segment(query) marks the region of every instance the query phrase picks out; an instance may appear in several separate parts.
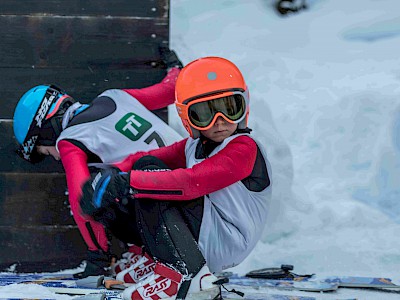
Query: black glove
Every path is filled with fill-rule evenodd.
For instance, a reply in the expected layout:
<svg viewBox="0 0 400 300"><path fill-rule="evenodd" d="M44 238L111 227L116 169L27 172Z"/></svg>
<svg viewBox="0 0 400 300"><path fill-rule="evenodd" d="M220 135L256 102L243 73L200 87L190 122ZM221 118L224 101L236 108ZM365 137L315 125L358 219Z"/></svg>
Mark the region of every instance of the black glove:
<svg viewBox="0 0 400 300"><path fill-rule="evenodd" d="M184 68L182 63L175 52L167 47L163 46L162 45L159 49L161 56L162 60L168 70L169 69L175 67L176 67L180 69Z"/></svg>
<svg viewBox="0 0 400 300"><path fill-rule="evenodd" d="M88 250L87 252L86 265L85 270L82 272L74 275L75 278L84 278L89 276L106 275L110 276L110 272L112 260L114 256L107 252L101 251L102 250L94 251Z"/></svg>
<svg viewBox="0 0 400 300"><path fill-rule="evenodd" d="M114 209L119 209L123 210L128 201L128 197L131 189L129 183L129 173L122 172L116 168L110 168L106 169L102 169L84 184L82 188L83 193L80 201L80 205L83 213L92 217L105 225L102 221L107 220L114 220L115 216Z"/></svg>

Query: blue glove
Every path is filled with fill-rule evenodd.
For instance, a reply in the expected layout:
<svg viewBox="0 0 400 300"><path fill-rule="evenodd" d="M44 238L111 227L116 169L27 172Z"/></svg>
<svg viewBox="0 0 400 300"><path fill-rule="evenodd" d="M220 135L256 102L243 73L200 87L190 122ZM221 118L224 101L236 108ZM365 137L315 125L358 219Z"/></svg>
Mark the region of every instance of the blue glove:
<svg viewBox="0 0 400 300"><path fill-rule="evenodd" d="M111 212L116 209L124 210L124 206L128 203L128 198L130 194L131 190L129 183L129 173L123 172L116 168L110 168L106 169L102 169L84 184L82 188L83 193L80 201L80 205L83 213L92 217L96 220L100 221L105 218L112 219L115 214Z"/></svg>

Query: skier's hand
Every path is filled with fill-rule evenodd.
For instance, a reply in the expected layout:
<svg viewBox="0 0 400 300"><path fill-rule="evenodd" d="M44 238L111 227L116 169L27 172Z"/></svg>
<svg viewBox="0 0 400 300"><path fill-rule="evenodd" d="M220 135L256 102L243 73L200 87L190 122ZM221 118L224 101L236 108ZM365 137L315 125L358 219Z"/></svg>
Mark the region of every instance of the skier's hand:
<svg viewBox="0 0 400 300"><path fill-rule="evenodd" d="M94 217L96 219L103 217L102 215L111 209L120 208L127 204L130 189L129 182L129 173L122 172L116 168L111 168L107 169L102 169L84 184L82 188L83 193L80 202L81 208L84 214Z"/></svg>

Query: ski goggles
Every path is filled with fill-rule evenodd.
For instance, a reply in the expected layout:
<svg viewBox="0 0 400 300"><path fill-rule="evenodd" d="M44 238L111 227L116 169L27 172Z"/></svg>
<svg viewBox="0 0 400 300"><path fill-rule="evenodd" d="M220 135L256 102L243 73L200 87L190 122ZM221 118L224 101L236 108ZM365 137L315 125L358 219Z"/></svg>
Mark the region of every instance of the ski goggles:
<svg viewBox="0 0 400 300"><path fill-rule="evenodd" d="M206 130L212 127L219 116L220 116L230 123L240 123L246 116L248 98L245 92L235 91L233 92L226 92L219 95L214 95L193 100L186 105L181 105L180 108L185 110L184 114L186 114L189 122L192 127L198 130Z"/></svg>

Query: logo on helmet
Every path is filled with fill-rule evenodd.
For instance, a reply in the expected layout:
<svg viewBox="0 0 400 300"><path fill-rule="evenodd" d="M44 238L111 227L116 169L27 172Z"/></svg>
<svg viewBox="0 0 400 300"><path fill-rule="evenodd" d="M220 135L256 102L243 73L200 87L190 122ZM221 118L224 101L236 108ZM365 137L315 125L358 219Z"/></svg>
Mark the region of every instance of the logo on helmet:
<svg viewBox="0 0 400 300"><path fill-rule="evenodd" d="M207 78L210 80L215 80L217 79L217 75L216 72L210 72L207 74Z"/></svg>
<svg viewBox="0 0 400 300"><path fill-rule="evenodd" d="M58 92L57 91L53 91L53 93L48 97L49 98L45 97L41 104L41 106L36 116L35 117L36 123L37 121L37 126L41 128L42 126L42 122L49 110L50 106L52 103L54 99L58 94Z"/></svg>
<svg viewBox="0 0 400 300"><path fill-rule="evenodd" d="M25 159L29 160L30 156L30 154L33 150L33 148L35 145L36 141L38 137L37 135L33 136L29 139L29 140L24 143L23 144L22 146L24 150L22 153Z"/></svg>

